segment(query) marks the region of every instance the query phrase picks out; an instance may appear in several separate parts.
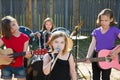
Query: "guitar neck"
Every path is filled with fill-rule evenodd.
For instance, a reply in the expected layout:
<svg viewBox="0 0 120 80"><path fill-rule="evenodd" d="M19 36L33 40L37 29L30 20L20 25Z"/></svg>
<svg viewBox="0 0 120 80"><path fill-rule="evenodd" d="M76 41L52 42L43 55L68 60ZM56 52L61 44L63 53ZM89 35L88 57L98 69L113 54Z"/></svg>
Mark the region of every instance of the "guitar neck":
<svg viewBox="0 0 120 80"><path fill-rule="evenodd" d="M108 61L109 59L106 57L101 57L99 58L91 58L87 59L85 58L81 59L77 59L77 62L85 62L86 60L90 60L92 62L104 61Z"/></svg>
<svg viewBox="0 0 120 80"><path fill-rule="evenodd" d="M36 49L38 50L34 50L30 53L33 55L35 54L38 55L43 55L47 53L47 49ZM26 54L26 52L20 52L16 53L9 54L7 55L11 55L12 59L13 58L21 56L25 56Z"/></svg>
<svg viewBox="0 0 120 80"><path fill-rule="evenodd" d="M104 61L106 61L106 58L105 57L102 57L98 58L90 58L89 60L92 62Z"/></svg>
<svg viewBox="0 0 120 80"><path fill-rule="evenodd" d="M20 53L16 53L8 54L13 58L21 56L25 56L26 52L18 52Z"/></svg>

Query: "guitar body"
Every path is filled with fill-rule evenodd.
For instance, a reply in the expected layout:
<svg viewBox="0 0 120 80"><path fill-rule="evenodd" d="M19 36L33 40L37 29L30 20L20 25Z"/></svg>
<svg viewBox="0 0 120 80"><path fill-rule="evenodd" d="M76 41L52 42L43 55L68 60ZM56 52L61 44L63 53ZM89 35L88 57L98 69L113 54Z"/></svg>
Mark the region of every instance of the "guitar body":
<svg viewBox="0 0 120 80"><path fill-rule="evenodd" d="M100 67L100 68L105 69L116 68L114 69L120 70L120 66L118 58L118 56L116 56L116 58L110 61L110 62L106 60L107 61L102 61L98 62L98 63ZM104 49L102 50L98 53L98 57L107 57L109 55L111 50L108 50Z"/></svg>
<svg viewBox="0 0 120 80"><path fill-rule="evenodd" d="M0 55L11 55L11 57L15 58L21 56L25 56L26 54L26 52L23 52L13 53L13 50L11 48L3 49L0 48ZM36 49L38 50L33 50L31 54L34 55L43 55L47 53L47 49ZM6 60L8 61L0 59L0 69L1 69L6 65L8 65L12 62L10 61Z"/></svg>
<svg viewBox="0 0 120 80"><path fill-rule="evenodd" d="M0 47L0 55L7 55L13 53L13 50L10 48L6 48L8 49L2 50ZM0 65L7 65L11 63L11 61L0 60Z"/></svg>

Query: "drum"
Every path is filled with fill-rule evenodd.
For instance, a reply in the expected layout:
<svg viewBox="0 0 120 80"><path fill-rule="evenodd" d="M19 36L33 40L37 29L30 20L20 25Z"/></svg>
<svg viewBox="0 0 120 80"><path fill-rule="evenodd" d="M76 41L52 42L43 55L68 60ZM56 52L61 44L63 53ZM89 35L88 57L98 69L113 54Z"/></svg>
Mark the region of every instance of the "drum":
<svg viewBox="0 0 120 80"><path fill-rule="evenodd" d="M28 27L24 26L19 26L19 31L24 33L30 37L30 34L33 33L32 30L31 31Z"/></svg>
<svg viewBox="0 0 120 80"><path fill-rule="evenodd" d="M32 33L32 29L31 31L28 27L24 26L19 26L19 31L27 35L28 35L30 39L30 43L29 41L30 45L33 41L33 37L30 36L33 32Z"/></svg>
<svg viewBox="0 0 120 80"><path fill-rule="evenodd" d="M53 29L51 33L55 32L56 31L60 31L65 32L67 36L70 36L70 31L63 27L58 27L54 29Z"/></svg>
<svg viewBox="0 0 120 80"><path fill-rule="evenodd" d="M29 28L25 26L19 26L19 31L24 33L24 34L28 35L30 39L29 43L30 47L30 49L34 49L34 43L37 43L36 42L36 37L35 36L31 36L31 34L33 34L32 30ZM35 44L35 45L36 45L37 44Z"/></svg>

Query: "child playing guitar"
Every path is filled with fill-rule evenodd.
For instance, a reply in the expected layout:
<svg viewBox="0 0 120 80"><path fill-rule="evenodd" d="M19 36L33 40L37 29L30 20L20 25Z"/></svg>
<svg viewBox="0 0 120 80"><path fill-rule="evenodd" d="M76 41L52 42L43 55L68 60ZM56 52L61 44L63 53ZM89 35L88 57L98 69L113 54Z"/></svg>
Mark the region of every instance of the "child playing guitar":
<svg viewBox="0 0 120 80"><path fill-rule="evenodd" d="M2 35L3 35L0 39L0 47L4 46L3 45L7 48L11 48L15 54L16 53L17 53L25 51L26 53L25 57L29 58L30 57L32 56L29 51L27 52L26 52L28 48L29 38L27 35L20 32L19 31L18 23L17 23L16 19L10 16L4 16L6 17L2 18L1 23ZM7 65L3 68L1 70L1 78L5 79L6 80L11 80L12 78L13 73L14 75L14 77L18 79L16 80L26 80L26 74L24 66L24 56L17 57L13 59L14 58L10 58L11 56L4 55L0 54L0 59L3 60L10 60L11 62L11 64Z"/></svg>
<svg viewBox="0 0 120 80"><path fill-rule="evenodd" d="M97 24L99 27L93 30L92 35L92 40L90 45L88 51L86 58L97 57L98 54L100 50L105 49L112 50L114 47L115 40L119 38L120 40L120 30L116 27L115 26L116 23L114 19L113 13L111 9L106 9L102 10L98 15L97 22ZM107 70L102 69L98 66L97 62L93 62L92 64L93 76L93 80L100 80L100 76L103 76L101 77L102 79L103 80L110 80L111 69L107 69Z"/></svg>

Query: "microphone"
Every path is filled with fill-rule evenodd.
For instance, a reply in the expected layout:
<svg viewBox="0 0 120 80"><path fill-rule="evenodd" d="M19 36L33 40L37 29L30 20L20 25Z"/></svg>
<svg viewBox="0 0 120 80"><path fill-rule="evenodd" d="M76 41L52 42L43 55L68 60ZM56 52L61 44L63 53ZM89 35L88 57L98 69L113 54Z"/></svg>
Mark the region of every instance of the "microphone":
<svg viewBox="0 0 120 80"><path fill-rule="evenodd" d="M56 50L58 52L54 53L53 57L54 59L54 61L60 51L60 48L58 46L56 49Z"/></svg>
<svg viewBox="0 0 120 80"><path fill-rule="evenodd" d="M58 53L60 52L60 48L58 46L56 49Z"/></svg>
<svg viewBox="0 0 120 80"><path fill-rule="evenodd" d="M58 46L55 50L57 51L53 54L52 60L52 64L53 64L57 56L60 51L60 48Z"/></svg>

